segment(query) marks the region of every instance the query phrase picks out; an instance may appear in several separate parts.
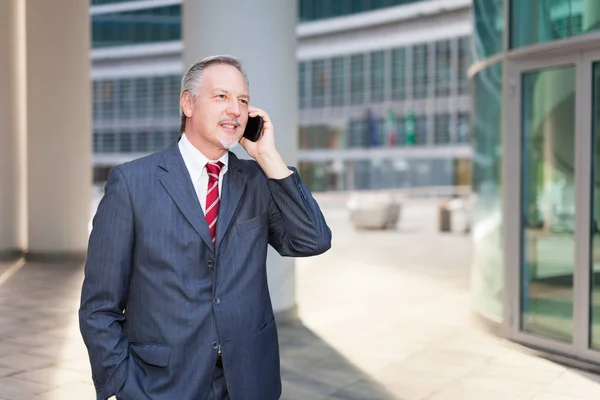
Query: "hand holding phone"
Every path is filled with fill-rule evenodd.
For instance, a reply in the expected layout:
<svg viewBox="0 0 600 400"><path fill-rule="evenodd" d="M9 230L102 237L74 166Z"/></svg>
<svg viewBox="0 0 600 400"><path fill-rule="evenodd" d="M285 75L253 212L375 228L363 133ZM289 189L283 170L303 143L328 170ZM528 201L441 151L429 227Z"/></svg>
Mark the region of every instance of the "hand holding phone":
<svg viewBox="0 0 600 400"><path fill-rule="evenodd" d="M262 132L264 121L259 115L255 117L249 117L245 130L243 134L243 137L255 143L260 137Z"/></svg>

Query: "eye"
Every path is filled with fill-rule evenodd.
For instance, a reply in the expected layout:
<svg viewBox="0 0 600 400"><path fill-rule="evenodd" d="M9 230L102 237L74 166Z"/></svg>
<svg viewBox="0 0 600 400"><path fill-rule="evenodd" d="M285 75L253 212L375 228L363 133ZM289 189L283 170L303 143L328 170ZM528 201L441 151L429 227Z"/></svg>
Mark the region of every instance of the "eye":
<svg viewBox="0 0 600 400"><path fill-rule="evenodd" d="M217 97L221 99L225 99L226 97L226 95L222 94L218 94Z"/></svg>
<svg viewBox="0 0 600 400"><path fill-rule="evenodd" d="M248 103L248 101L244 99L239 100L244 104L247 105Z"/></svg>

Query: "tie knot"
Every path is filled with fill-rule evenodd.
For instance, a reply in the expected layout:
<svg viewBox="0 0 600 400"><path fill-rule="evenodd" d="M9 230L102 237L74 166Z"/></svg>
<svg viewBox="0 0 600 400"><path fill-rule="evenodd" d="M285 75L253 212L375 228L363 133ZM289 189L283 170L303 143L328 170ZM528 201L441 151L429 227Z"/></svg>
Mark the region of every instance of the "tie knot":
<svg viewBox="0 0 600 400"><path fill-rule="evenodd" d="M206 165L207 172L210 174L213 174L219 176L221 168L222 168L223 164L222 162L218 161L216 162L208 162Z"/></svg>

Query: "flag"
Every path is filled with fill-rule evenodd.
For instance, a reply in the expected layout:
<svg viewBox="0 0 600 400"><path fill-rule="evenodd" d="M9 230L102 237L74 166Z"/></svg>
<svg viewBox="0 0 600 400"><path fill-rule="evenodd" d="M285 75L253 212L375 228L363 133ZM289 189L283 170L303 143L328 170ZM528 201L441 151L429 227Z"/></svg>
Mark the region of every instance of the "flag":
<svg viewBox="0 0 600 400"><path fill-rule="evenodd" d="M394 112L392 109L389 109L387 115L385 123L385 132L387 136L387 142L389 146L395 146L397 137L397 127Z"/></svg>
<svg viewBox="0 0 600 400"><path fill-rule="evenodd" d="M406 144L410 145L414 145L415 143L415 118L414 113L411 112L411 113L407 115L405 122Z"/></svg>
<svg viewBox="0 0 600 400"><path fill-rule="evenodd" d="M370 108L368 111L367 120L368 126L369 142L371 147L377 147L379 144L379 138L378 125L373 112Z"/></svg>

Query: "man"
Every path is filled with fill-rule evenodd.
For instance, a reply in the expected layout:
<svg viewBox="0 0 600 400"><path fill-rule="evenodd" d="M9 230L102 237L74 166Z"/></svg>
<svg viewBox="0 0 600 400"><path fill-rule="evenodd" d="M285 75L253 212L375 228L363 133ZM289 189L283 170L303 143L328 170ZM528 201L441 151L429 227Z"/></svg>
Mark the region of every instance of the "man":
<svg viewBox="0 0 600 400"><path fill-rule="evenodd" d="M164 151L115 167L110 171L104 197L99 205L90 239L79 315L81 332L88 349L98 399L105 399L113 395L122 400L203 400L207 399L260 400L278 399L281 394L278 340L267 284L266 257L269 244L284 256L313 256L330 249L331 233L317 204L294 168L287 168L275 146L275 131L268 114L263 110L250 106L247 81L241 63L232 57L216 56L194 63L183 77L181 95L182 135L179 141ZM249 116L263 117L264 127L259 141L252 142L242 137ZM241 160L228 150L239 142L254 160Z"/></svg>

